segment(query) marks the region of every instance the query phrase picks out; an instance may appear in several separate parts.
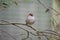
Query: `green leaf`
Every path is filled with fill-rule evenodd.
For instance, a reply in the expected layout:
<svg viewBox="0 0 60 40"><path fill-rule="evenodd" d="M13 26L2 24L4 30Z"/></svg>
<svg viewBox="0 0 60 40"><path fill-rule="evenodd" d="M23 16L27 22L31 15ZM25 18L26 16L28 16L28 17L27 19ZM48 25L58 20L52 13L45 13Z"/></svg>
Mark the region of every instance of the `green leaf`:
<svg viewBox="0 0 60 40"><path fill-rule="evenodd" d="M5 3L2 3L2 4L7 6L9 4Z"/></svg>

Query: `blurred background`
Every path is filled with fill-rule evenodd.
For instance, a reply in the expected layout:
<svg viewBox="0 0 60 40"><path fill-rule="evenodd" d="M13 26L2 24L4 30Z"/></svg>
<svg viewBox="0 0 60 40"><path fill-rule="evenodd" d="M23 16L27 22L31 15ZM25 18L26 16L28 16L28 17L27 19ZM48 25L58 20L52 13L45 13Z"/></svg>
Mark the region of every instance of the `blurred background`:
<svg viewBox="0 0 60 40"><path fill-rule="evenodd" d="M0 0L0 20L6 20L10 22L19 23L25 23L25 22L27 16L30 12L34 14L35 18L36 18L35 23L33 26L34 28L40 31L42 31L48 29L52 29L51 26L51 22L50 18L51 18L52 11L45 12L46 10L47 9L43 7L45 6L43 6L36 0ZM9 33L18 40L22 40L22 37L23 39L26 35L26 32L23 30L16 27L12 25L0 25L0 29L1 29ZM15 40L12 38L8 35L6 33L0 32L0 40ZM50 0L41 0L42 2L50 7L52 7L53 2L52 4L52 2L54 1ZM28 30L32 32L35 32L33 30L25 26L20 25L21 27ZM30 34L30 36L32 39L32 40L38 40L37 37L35 37ZM43 39L41 40L47 40L45 39L41 38ZM31 39L27 39L27 40L31 40ZM24 34L24 35L23 36L23 34Z"/></svg>

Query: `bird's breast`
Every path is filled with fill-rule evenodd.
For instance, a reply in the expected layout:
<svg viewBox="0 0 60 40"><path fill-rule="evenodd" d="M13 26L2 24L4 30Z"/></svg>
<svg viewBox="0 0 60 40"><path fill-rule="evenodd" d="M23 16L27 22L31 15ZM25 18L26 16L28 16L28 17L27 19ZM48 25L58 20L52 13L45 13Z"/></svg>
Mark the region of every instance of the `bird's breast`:
<svg viewBox="0 0 60 40"><path fill-rule="evenodd" d="M33 24L35 22L35 18L30 16L29 16L26 21L28 24Z"/></svg>

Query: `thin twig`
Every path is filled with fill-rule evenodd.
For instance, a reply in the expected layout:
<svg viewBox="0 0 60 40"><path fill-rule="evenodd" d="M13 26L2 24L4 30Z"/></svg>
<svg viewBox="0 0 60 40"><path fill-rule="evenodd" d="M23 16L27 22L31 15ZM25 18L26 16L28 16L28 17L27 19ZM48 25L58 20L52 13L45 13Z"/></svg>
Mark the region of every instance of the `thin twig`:
<svg viewBox="0 0 60 40"><path fill-rule="evenodd" d="M25 40L29 38L29 32L27 30L27 37L22 39L23 40Z"/></svg>
<svg viewBox="0 0 60 40"><path fill-rule="evenodd" d="M45 4L40 1L42 0L36 0L45 8L49 8L47 7L46 6Z"/></svg>
<svg viewBox="0 0 60 40"><path fill-rule="evenodd" d="M51 7L50 7L40 0L36 0L45 8L47 8L52 10L56 12L57 14L56 15L60 14L60 12L59 12L53 8Z"/></svg>
<svg viewBox="0 0 60 40"><path fill-rule="evenodd" d="M49 34L47 31L45 35L45 32L43 32L41 33L40 31L40 36L44 36L44 37L48 39L46 40L50 40L49 37L51 38L55 38L56 39L60 38L59 36L58 38L53 34L51 35L54 35L56 37L53 37L46 34L48 33Z"/></svg>
<svg viewBox="0 0 60 40"><path fill-rule="evenodd" d="M47 40L51 40L51 38L53 38L57 39L57 37L53 37L45 34L43 32L42 35L39 36L44 36Z"/></svg>
<svg viewBox="0 0 60 40"><path fill-rule="evenodd" d="M46 30L44 31L53 32L55 34L59 35L60 37L60 34L52 30Z"/></svg>
<svg viewBox="0 0 60 40"><path fill-rule="evenodd" d="M60 40L59 38L60 38L60 37L59 37L54 36L54 37L47 35L43 33L42 34L41 36L46 36L44 37L48 39L46 40L51 40L51 38L58 39Z"/></svg>
<svg viewBox="0 0 60 40"><path fill-rule="evenodd" d="M48 36L44 34L40 35L43 36L48 40L49 40Z"/></svg>
<svg viewBox="0 0 60 40"><path fill-rule="evenodd" d="M55 34L50 32L41 32L39 33L44 33L49 34L60 37L60 35Z"/></svg>

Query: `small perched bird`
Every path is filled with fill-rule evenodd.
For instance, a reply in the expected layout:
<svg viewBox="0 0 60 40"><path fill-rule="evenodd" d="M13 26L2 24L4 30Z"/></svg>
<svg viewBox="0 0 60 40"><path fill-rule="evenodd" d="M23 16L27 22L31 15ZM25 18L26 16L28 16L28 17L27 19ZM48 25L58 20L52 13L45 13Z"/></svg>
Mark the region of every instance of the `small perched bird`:
<svg viewBox="0 0 60 40"><path fill-rule="evenodd" d="M30 25L30 27L33 23L34 25L35 19L35 18L33 14L32 13L28 13L30 14L28 15L26 21L26 25Z"/></svg>

